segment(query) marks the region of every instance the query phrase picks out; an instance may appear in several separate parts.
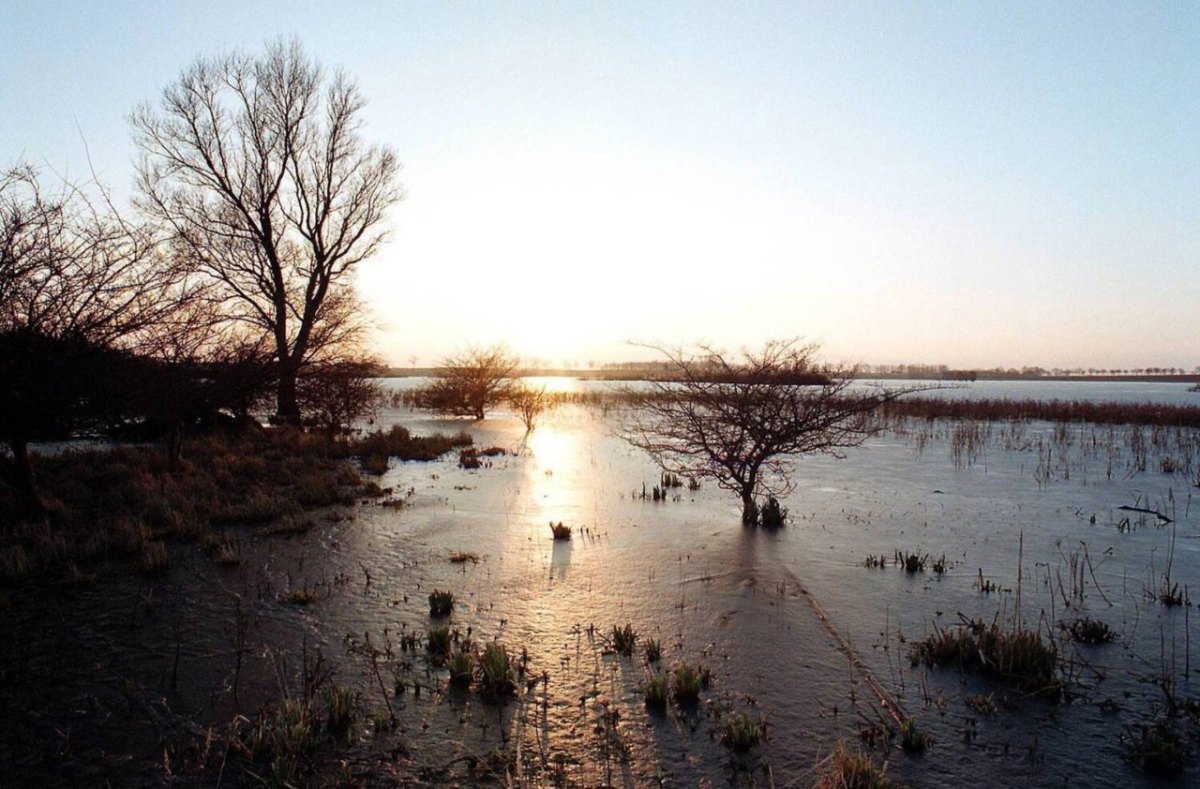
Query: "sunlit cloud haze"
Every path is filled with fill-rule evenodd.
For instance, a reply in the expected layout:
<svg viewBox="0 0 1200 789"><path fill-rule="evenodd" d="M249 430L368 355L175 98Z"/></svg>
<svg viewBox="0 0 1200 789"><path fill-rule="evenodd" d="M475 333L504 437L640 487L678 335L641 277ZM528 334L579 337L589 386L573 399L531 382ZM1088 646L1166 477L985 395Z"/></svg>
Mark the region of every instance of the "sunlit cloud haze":
<svg viewBox="0 0 1200 789"><path fill-rule="evenodd" d="M638 356L626 341L711 342L731 347L794 334L820 341L832 361L943 363L962 366L1200 366L1200 7L1193 4L699 3L96 3L4 3L0 32L0 165L24 159L82 177L91 163L122 201L132 190L134 152L126 117L138 102L152 99L196 57L294 35L314 57L355 77L369 100L365 136L393 146L404 164L405 199L391 213L392 240L360 270L359 287L378 324L377 347L392 363L425 363L464 345L505 342L523 356L584 364Z"/></svg>

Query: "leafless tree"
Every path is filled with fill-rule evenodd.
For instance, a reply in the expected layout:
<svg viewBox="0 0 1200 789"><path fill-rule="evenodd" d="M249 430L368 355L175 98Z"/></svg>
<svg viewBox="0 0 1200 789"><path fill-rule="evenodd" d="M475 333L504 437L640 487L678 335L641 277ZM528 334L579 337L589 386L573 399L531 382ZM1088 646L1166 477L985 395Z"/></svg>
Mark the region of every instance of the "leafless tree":
<svg viewBox="0 0 1200 789"><path fill-rule="evenodd" d="M132 356L153 353L192 294L185 274L163 255L152 233L123 221L99 185L60 183L51 189L43 185L41 174L31 166L19 165L0 175L0 438L13 456L0 455L0 480L15 490L24 509L40 511L28 459L29 442L62 436L113 416L128 402L119 371Z"/></svg>
<svg viewBox="0 0 1200 789"><path fill-rule="evenodd" d="M547 393L545 386L532 387L522 383L516 383L511 386L508 395L509 403L525 425L527 433L532 431L539 416L546 411L550 404L550 398Z"/></svg>
<svg viewBox="0 0 1200 789"><path fill-rule="evenodd" d="M357 264L374 253L385 238L384 219L387 209L401 197L395 180L399 165L390 148L365 143L360 132L365 101L355 83L340 72L330 76L294 42L276 42L260 58L238 53L199 59L164 90L157 105L143 104L130 117L142 155L139 167L140 205L170 228L178 253L219 287L218 295L228 315L265 333L271 339L278 368L276 411L281 421L300 421L297 381L304 367L355 336L358 327L349 277Z"/></svg>
<svg viewBox="0 0 1200 789"><path fill-rule="evenodd" d="M438 368L433 381L416 394L418 406L450 415L471 417L482 421L490 408L509 398L519 361L502 345L486 348L472 348L446 357Z"/></svg>
<svg viewBox="0 0 1200 789"><path fill-rule="evenodd" d="M667 358L668 373L642 388L626 388L632 405L624 417L623 433L628 442L646 451L663 470L683 477L708 478L741 497L743 523L758 523L761 496L782 497L793 490L789 458L805 453L841 454L842 449L857 446L880 429L870 415L880 404L912 390L852 385L852 372L822 365L815 360L816 346L786 340L768 342L760 351L745 350L738 357L705 345L693 351L652 346Z"/></svg>

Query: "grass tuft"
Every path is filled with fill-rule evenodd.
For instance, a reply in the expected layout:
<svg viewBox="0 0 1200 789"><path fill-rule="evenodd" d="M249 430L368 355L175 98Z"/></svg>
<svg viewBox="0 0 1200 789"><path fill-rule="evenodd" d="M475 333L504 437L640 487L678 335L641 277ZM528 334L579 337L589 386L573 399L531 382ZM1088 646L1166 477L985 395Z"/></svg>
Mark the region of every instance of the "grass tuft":
<svg viewBox="0 0 1200 789"><path fill-rule="evenodd" d="M613 626L610 639L611 648L617 653L627 657L631 656L635 648L638 636L631 624L627 623L624 627Z"/></svg>
<svg viewBox="0 0 1200 789"><path fill-rule="evenodd" d="M513 663L506 648L497 642L488 642L480 658L480 683L482 696L489 701L502 701L515 693L516 687Z"/></svg>
<svg viewBox="0 0 1200 789"><path fill-rule="evenodd" d="M721 741L725 746L738 753L744 753L760 743L765 737L765 723L757 722L747 713L742 712L726 720L721 732Z"/></svg>
<svg viewBox="0 0 1200 789"><path fill-rule="evenodd" d="M870 755L857 748L849 749L844 742L839 741L834 751L817 765L817 779L813 785L815 789L891 789L892 783L887 774L887 765L880 767L875 764Z"/></svg>
<svg viewBox="0 0 1200 789"><path fill-rule="evenodd" d="M447 590L435 590L429 594L430 617L439 618L447 616L452 612L454 604L454 597L453 593Z"/></svg>
<svg viewBox="0 0 1200 789"><path fill-rule="evenodd" d="M927 666L956 664L963 669L997 676L1017 682L1026 689L1041 694L1057 694L1062 685L1058 672L1058 654L1056 645L1051 641L1044 640L1038 632L1014 626L1006 628L995 622L987 626L981 619L960 626L937 630L931 635L915 643L910 650L909 656L914 666L921 663Z"/></svg>

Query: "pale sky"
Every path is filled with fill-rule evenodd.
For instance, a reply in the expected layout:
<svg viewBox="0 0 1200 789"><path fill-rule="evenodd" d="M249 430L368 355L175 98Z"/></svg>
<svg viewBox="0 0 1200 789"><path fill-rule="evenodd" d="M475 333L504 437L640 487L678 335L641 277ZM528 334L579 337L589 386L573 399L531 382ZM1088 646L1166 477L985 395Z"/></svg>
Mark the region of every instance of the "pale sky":
<svg viewBox="0 0 1200 789"><path fill-rule="evenodd" d="M832 362L937 362L957 366L1200 366L1200 3L1035 3L277 2L0 2L0 167L24 159L79 178L88 175L87 157L122 201L131 194L135 154L126 115L141 101L151 100L196 57L239 47L254 53L276 37L297 37L311 56L356 78L369 101L364 135L397 151L406 198L391 211L392 240L360 270L359 286L379 325L377 348L392 363L426 363L467 344L507 343L522 356L599 362L639 356L626 341L710 342L732 348L793 335L819 341Z"/></svg>

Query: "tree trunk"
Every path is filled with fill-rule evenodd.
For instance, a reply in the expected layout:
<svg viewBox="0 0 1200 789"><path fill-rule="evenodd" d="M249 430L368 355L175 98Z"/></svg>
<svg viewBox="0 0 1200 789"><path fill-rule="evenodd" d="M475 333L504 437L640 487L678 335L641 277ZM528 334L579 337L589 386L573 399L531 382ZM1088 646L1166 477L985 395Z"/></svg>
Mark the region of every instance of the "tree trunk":
<svg viewBox="0 0 1200 789"><path fill-rule="evenodd" d="M184 441L184 433L182 424L178 422L174 422L169 429L166 438L166 448L169 470L176 473L182 469L182 452Z"/></svg>
<svg viewBox="0 0 1200 789"><path fill-rule="evenodd" d="M17 495L18 503L25 516L40 517L45 513L45 508L36 490L29 461L27 441L9 438L9 443L13 453L13 458L11 462L0 457L0 477L6 483L11 486Z"/></svg>
<svg viewBox="0 0 1200 789"><path fill-rule="evenodd" d="M281 365L277 390L277 409L274 420L282 424L300 425L301 418L297 394L297 372L288 365Z"/></svg>
<svg viewBox="0 0 1200 789"><path fill-rule="evenodd" d="M759 510L754 498L752 489L744 489L741 494L743 505L742 521L744 526L752 526L757 525L759 518Z"/></svg>

